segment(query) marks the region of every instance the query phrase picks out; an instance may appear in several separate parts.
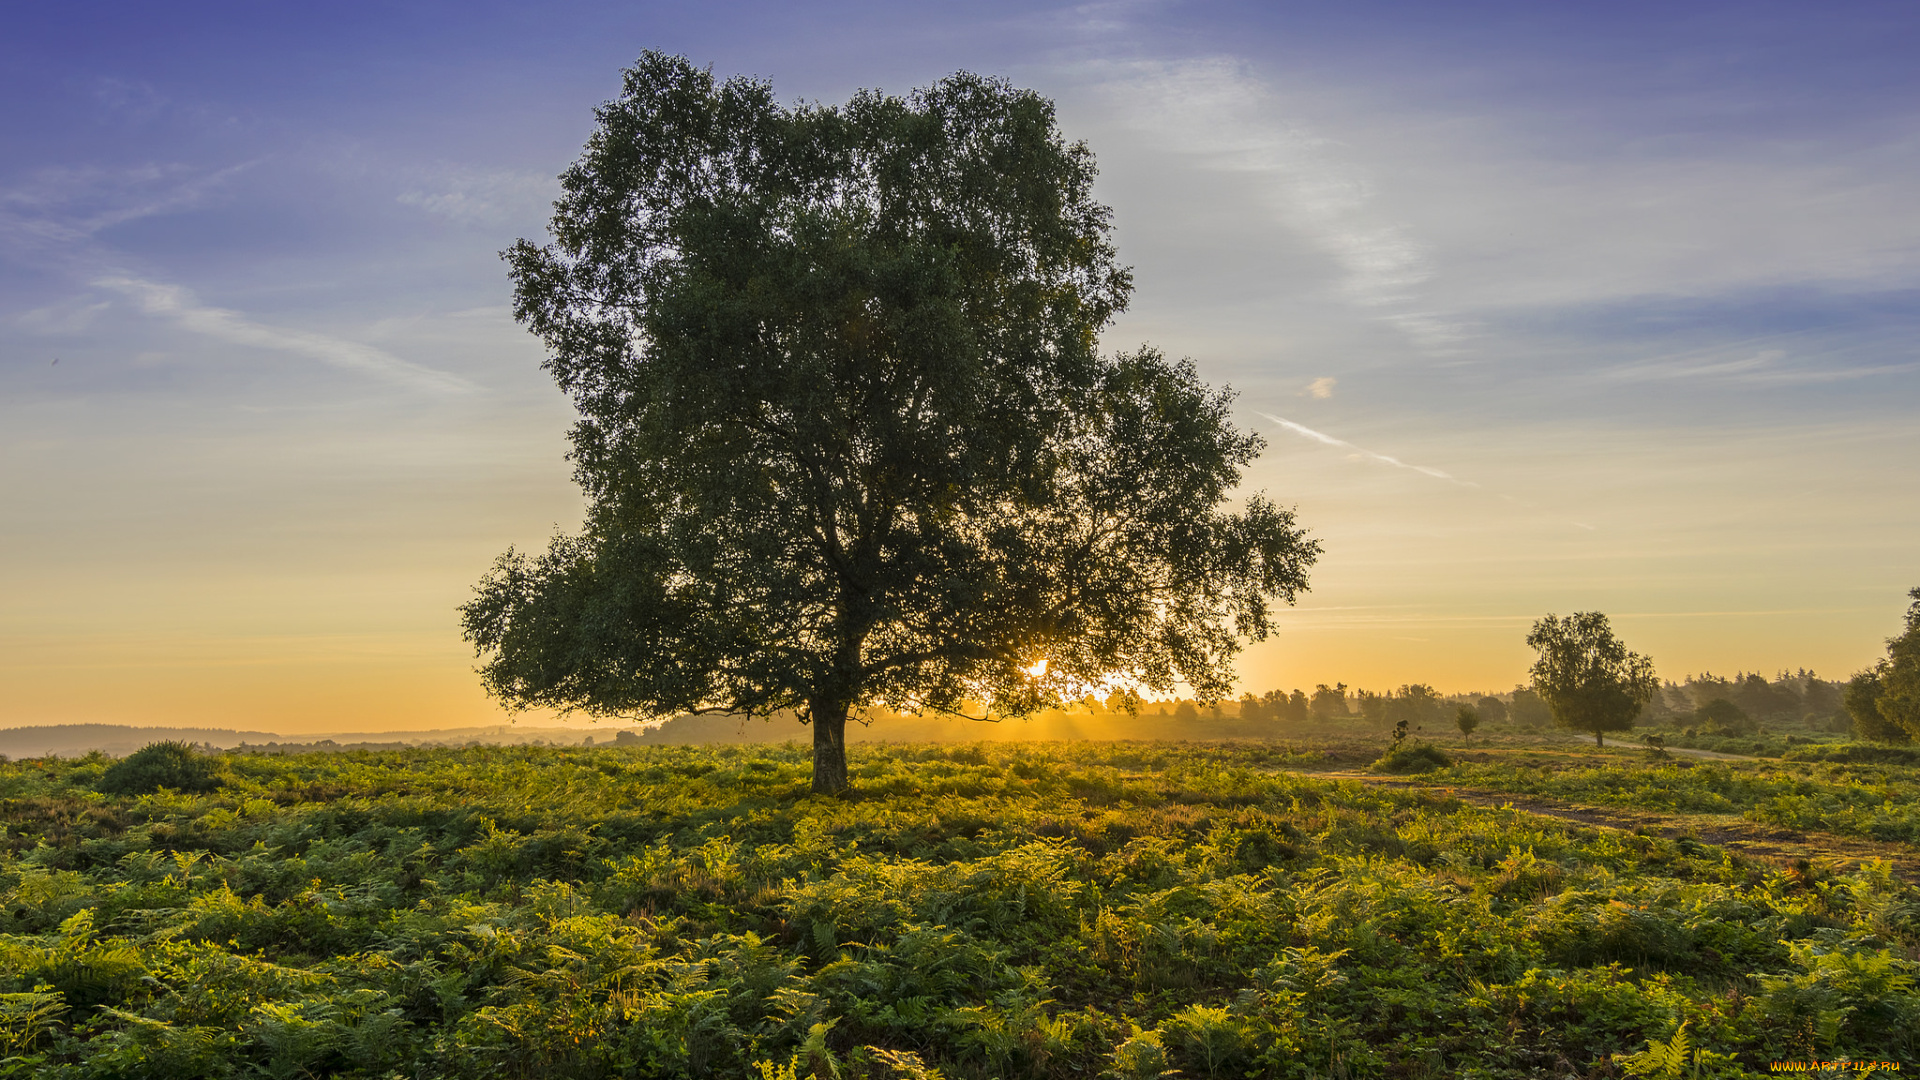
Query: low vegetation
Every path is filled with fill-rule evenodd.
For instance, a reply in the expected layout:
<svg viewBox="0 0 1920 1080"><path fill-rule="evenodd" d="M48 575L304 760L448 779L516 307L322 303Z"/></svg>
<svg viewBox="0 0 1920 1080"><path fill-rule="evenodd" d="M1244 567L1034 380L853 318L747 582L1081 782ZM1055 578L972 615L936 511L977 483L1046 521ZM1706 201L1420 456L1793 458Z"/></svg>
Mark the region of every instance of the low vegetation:
<svg viewBox="0 0 1920 1080"><path fill-rule="evenodd" d="M1603 1076L1684 1034L1709 1075L1742 1075L1776 1059L1914 1059L1920 895L1885 863L1772 866L1693 840L1580 827L1508 807L1468 805L1437 790L1313 775L1368 751L1247 743L869 747L856 758L853 798L812 797L805 747L473 748L381 753L223 756L218 791L107 795L105 758L0 764L6 831L0 863L0 1074L26 1076L711 1076L771 1077L996 1076ZM1421 779L1628 805L1732 813L1912 839L1912 770L1895 765L1728 763L1684 768L1622 751L1540 768L1497 746Z"/></svg>
<svg viewBox="0 0 1920 1080"><path fill-rule="evenodd" d="M187 792L205 792L217 789L221 784L214 758L194 752L194 747L182 741L162 741L150 744L109 766L95 786L101 792L123 795L153 794L165 787Z"/></svg>

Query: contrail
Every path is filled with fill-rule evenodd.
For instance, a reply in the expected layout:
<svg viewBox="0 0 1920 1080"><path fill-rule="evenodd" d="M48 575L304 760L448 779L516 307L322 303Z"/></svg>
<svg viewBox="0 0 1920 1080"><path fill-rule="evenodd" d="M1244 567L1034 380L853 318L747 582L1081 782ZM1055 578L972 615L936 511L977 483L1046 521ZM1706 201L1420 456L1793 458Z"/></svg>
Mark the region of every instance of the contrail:
<svg viewBox="0 0 1920 1080"><path fill-rule="evenodd" d="M1395 467L1422 473L1461 487L1484 490L1481 484L1460 479L1439 469L1411 464L1389 455L1378 453L1274 415L1260 411L1259 415L1294 433L1325 445L1346 449L1357 455ZM1572 525L1584 531L1597 532L1599 528L1591 523L1574 521ZM1523 506L1533 505L1502 493L1490 492L1502 499Z"/></svg>
<svg viewBox="0 0 1920 1080"><path fill-rule="evenodd" d="M1473 488L1481 488L1478 483L1463 480L1441 470L1429 467L1411 464L1389 455L1377 453L1277 416L1262 412L1261 416L1295 433L1326 445L1344 448L1370 459L1399 468L1407 469L1449 482L1458 486Z"/></svg>
<svg viewBox="0 0 1920 1080"><path fill-rule="evenodd" d="M99 277L93 284L130 296L146 314L168 319L183 329L233 343L294 353L340 368L355 370L436 393L471 393L479 388L456 375L415 364L373 347L320 334L265 325L248 320L235 311L198 305L185 289L128 276Z"/></svg>

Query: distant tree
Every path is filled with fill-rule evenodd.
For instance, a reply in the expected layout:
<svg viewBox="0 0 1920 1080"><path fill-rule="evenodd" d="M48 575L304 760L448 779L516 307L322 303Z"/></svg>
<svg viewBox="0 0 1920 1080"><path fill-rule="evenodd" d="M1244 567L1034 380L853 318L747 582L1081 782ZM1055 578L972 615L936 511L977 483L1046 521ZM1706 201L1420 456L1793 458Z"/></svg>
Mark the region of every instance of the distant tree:
<svg viewBox="0 0 1920 1080"><path fill-rule="evenodd" d="M1262 722L1270 726L1276 726L1284 723L1287 719L1287 693L1278 689L1265 692L1259 697L1259 705Z"/></svg>
<svg viewBox="0 0 1920 1080"><path fill-rule="evenodd" d="M1687 710L1695 710L1708 702L1717 698L1733 699L1736 692L1736 684L1731 680L1708 673L1702 673L1699 677L1689 676L1684 686L1688 699Z"/></svg>
<svg viewBox="0 0 1920 1080"><path fill-rule="evenodd" d="M1856 738L1877 742L1906 743L1912 741L1904 728L1887 720L1880 711L1878 705L1883 694L1886 663L1882 660L1872 667L1853 676L1843 692L1843 708L1852 721L1852 732Z"/></svg>
<svg viewBox="0 0 1920 1080"><path fill-rule="evenodd" d="M1902 633L1888 641L1888 654L1882 679L1882 691L1876 704L1883 720L1905 732L1909 739L1920 739L1920 586L1909 591L1910 605L1905 615L1905 625Z"/></svg>
<svg viewBox="0 0 1920 1080"><path fill-rule="evenodd" d="M1304 692L1297 688L1287 697L1286 708L1286 717L1290 722L1303 723L1310 717L1310 702Z"/></svg>
<svg viewBox="0 0 1920 1080"><path fill-rule="evenodd" d="M1853 719L1853 738L1863 738L1869 742L1888 742L1905 745L1913 739L1906 727L1891 721L1879 707L1887 692L1887 661L1880 662L1847 681L1847 689L1842 697L1849 719Z"/></svg>
<svg viewBox="0 0 1920 1080"><path fill-rule="evenodd" d="M1593 734L1597 745L1604 745L1604 732L1629 730L1638 714L1660 686L1649 658L1628 651L1614 635L1603 612L1577 612L1564 619L1551 614L1537 621L1525 641L1539 654L1530 671L1535 691L1545 700L1559 726Z"/></svg>
<svg viewBox="0 0 1920 1080"><path fill-rule="evenodd" d="M1805 673L1805 681L1802 693L1802 706L1805 715L1822 718L1829 717L1843 710L1841 686L1821 678L1811 671Z"/></svg>
<svg viewBox="0 0 1920 1080"><path fill-rule="evenodd" d="M1194 702L1183 699L1178 702L1172 714L1172 719L1175 724L1184 727L1189 727L1199 722L1200 714Z"/></svg>
<svg viewBox="0 0 1920 1080"><path fill-rule="evenodd" d="M583 533L556 539L539 558L508 551L461 611L487 690L508 704L650 719L685 712L794 713L812 725L815 792L847 789L846 721L862 707L1029 715L1118 677L1164 693L1183 681L1207 701L1226 694L1240 643L1267 635L1272 600L1293 600L1319 550L1287 511L1254 494L1231 513L1225 504L1263 443L1231 425L1229 396L1201 385L1193 367L1150 350L1103 357L1098 336L1129 299L1131 274L1117 263L1090 151L1059 136L1050 102L1000 81L960 73L903 99L864 91L844 105L781 105L765 82L716 79L683 59L650 52L628 71L577 162L563 175L547 246L521 241L508 250L516 316L546 343L546 366L580 411L570 457L589 504Z"/></svg>
<svg viewBox="0 0 1920 1080"><path fill-rule="evenodd" d="M1799 699L1788 689L1770 682L1760 674L1743 674L1737 681L1731 700L1757 721L1796 718L1799 710Z"/></svg>
<svg viewBox="0 0 1920 1080"><path fill-rule="evenodd" d="M1318 684L1310 700L1310 711L1313 718L1317 720L1344 719L1350 716L1345 696L1346 684L1339 683L1332 687L1325 684Z"/></svg>
<svg viewBox="0 0 1920 1080"><path fill-rule="evenodd" d="M1508 718L1508 709L1506 704L1499 698L1489 695L1484 695L1479 697L1473 706L1475 710L1488 724L1504 724Z"/></svg>
<svg viewBox="0 0 1920 1080"><path fill-rule="evenodd" d="M1665 719L1672 717L1673 711L1668 702L1664 686L1652 694L1643 711L1643 716L1649 719Z"/></svg>
<svg viewBox="0 0 1920 1080"><path fill-rule="evenodd" d="M1242 694L1238 701L1239 717L1244 724L1264 725L1268 719L1265 704L1259 696L1249 692Z"/></svg>
<svg viewBox="0 0 1920 1080"><path fill-rule="evenodd" d="M1470 744L1472 734L1481 723L1481 718L1472 706L1462 705L1456 710L1455 723L1465 739Z"/></svg>
<svg viewBox="0 0 1920 1080"><path fill-rule="evenodd" d="M1545 726L1552 721L1552 711L1545 701L1532 689L1525 687L1517 687L1512 694L1512 701L1509 707L1509 716L1518 726L1529 729L1537 729Z"/></svg>
<svg viewBox="0 0 1920 1080"><path fill-rule="evenodd" d="M1385 704L1385 717L1397 724L1402 718L1417 729L1431 722L1438 722L1442 713L1442 703L1433 688L1424 684L1409 684L1388 695Z"/></svg>
<svg viewBox="0 0 1920 1080"><path fill-rule="evenodd" d="M1757 733L1762 725L1738 705L1724 698L1717 698L1700 707L1695 714L1696 722L1709 733L1731 735L1748 735Z"/></svg>
<svg viewBox="0 0 1920 1080"><path fill-rule="evenodd" d="M1387 716L1388 696L1362 690L1356 691L1355 695L1360 714L1369 727L1382 727L1388 723Z"/></svg>

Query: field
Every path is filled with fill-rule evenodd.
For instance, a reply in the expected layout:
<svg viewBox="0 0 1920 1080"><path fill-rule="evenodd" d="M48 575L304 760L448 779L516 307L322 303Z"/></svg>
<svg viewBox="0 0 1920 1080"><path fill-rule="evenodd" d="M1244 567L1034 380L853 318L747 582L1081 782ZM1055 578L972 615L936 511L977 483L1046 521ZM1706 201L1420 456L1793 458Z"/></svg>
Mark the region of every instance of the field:
<svg viewBox="0 0 1920 1080"><path fill-rule="evenodd" d="M1761 1074L1775 1061L1851 1058L1919 1065L1920 766L1815 761L1712 760L1517 736L1479 741L1452 766L1405 777L1369 772L1379 741L859 746L854 797L831 801L806 794L810 765L802 747L509 747L220 757L220 788L201 794L102 795L105 758L1 763L0 1075L47 1077L325 1076L1138 1077L1572 1077ZM1681 1033L1697 1052L1679 1072L1637 1053Z"/></svg>

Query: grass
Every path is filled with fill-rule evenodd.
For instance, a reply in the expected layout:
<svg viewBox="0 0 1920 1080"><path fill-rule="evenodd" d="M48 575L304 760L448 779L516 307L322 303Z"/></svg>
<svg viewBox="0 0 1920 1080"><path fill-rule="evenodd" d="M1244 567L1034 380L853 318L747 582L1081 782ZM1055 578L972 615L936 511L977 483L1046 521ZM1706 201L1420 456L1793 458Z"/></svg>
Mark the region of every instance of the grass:
<svg viewBox="0 0 1920 1080"><path fill-rule="evenodd" d="M104 795L105 759L0 763L0 1075L93 1076L901 1076L1480 1076L1618 1076L1613 1059L1686 1034L1726 1076L1792 1057L1912 1059L1919 1022L1920 894L1884 864L1775 866L1692 840L1594 828L1450 797L1432 785L1453 784L1685 815L1731 815L1913 844L1914 767L1817 762L1682 763L1496 733L1405 787L1341 776L1380 757L1380 743L1063 744L859 748L853 799L808 796L809 760L797 746L458 749L223 758L216 792Z"/></svg>

